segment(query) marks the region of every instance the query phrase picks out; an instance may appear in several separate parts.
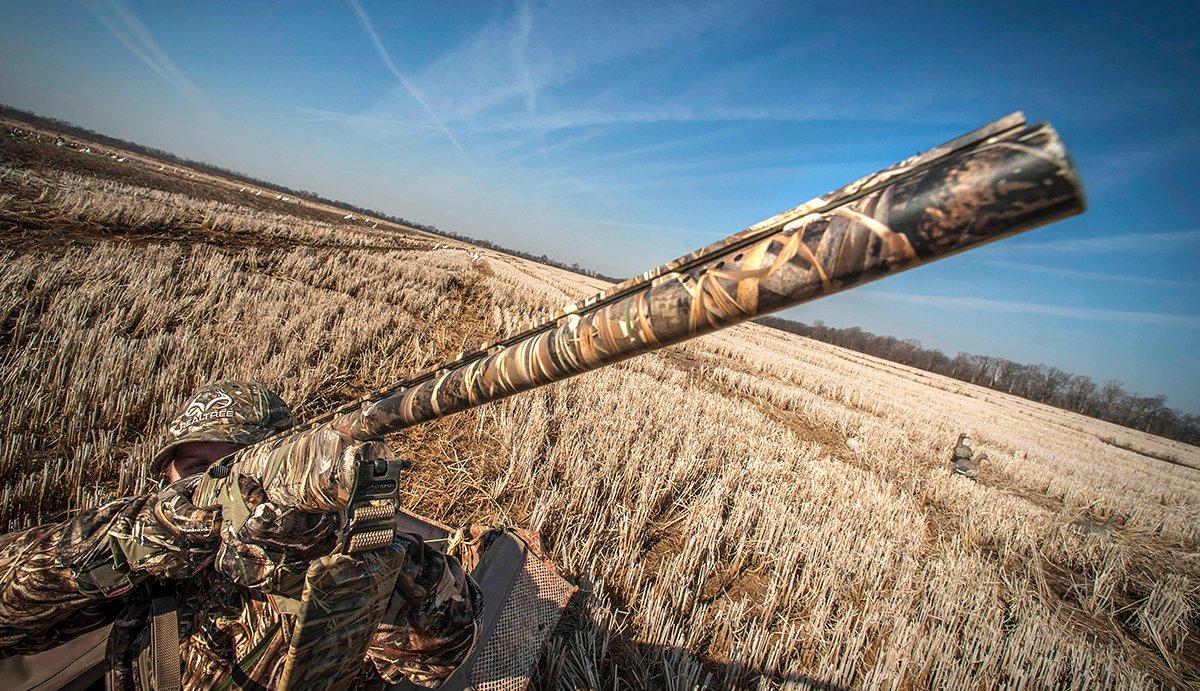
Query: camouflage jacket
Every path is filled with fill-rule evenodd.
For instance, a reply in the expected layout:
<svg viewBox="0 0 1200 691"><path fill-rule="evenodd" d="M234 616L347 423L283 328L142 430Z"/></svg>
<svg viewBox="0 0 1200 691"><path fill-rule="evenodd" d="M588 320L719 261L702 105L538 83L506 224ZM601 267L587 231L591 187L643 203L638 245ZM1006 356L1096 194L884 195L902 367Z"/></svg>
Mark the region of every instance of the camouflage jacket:
<svg viewBox="0 0 1200 691"><path fill-rule="evenodd" d="M0 536L0 657L42 651L83 632L114 622L108 646L110 688L140 688L136 657L147 643L151 596L172 591L178 604L183 689L272 687L280 675L296 615L288 612L287 597L297 597L309 560L330 552L338 533L335 516L314 514L273 506L259 487L247 481L241 489L252 515L236 536L222 536L219 512L200 509L190 501L197 477L178 481L157 494L120 499L66 521ZM474 641L479 592L457 561L425 546L417 536L400 535L392 545L406 555L393 592L387 616L373 637L356 687L376 688L405 679L428 687L438 684L464 660Z"/></svg>

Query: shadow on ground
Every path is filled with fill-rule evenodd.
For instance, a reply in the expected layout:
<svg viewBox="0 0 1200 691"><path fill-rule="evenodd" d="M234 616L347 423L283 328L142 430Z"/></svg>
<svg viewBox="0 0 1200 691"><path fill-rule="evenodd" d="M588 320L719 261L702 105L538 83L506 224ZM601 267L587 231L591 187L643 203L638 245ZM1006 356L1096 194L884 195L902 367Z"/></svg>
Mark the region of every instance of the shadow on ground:
<svg viewBox="0 0 1200 691"><path fill-rule="evenodd" d="M572 598L549 643L531 687L540 690L576 688L649 689L727 689L772 688L839 690L848 688L818 677L784 673L769 669L761 669L676 647L638 642L630 628L615 630L597 621L589 615L585 591L580 591ZM585 650L595 654L586 655Z"/></svg>

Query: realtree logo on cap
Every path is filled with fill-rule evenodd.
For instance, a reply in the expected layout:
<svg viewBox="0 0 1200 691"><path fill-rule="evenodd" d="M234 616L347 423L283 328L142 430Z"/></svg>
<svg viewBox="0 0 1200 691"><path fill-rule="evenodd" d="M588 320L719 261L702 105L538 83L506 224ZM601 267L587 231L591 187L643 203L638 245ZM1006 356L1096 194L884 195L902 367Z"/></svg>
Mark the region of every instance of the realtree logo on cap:
<svg viewBox="0 0 1200 691"><path fill-rule="evenodd" d="M175 426L181 431L196 424L216 419L233 418L236 414L231 410L227 410L233 403L232 398L224 393L220 393L207 402L202 400L203 394L192 401Z"/></svg>

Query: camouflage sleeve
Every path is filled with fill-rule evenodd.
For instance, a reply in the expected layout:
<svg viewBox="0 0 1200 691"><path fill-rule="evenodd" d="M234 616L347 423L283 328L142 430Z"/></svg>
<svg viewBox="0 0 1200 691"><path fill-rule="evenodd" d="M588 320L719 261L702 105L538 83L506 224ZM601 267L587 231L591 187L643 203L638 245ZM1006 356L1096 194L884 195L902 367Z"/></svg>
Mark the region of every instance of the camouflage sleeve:
<svg viewBox="0 0 1200 691"><path fill-rule="evenodd" d="M312 560L334 552L339 534L339 515L334 513L312 513L272 502L261 485L253 478L242 476L236 481L248 516L239 526L234 520L224 521L221 527L221 538L214 566L217 571L238 585L288 597L300 598L307 570Z"/></svg>
<svg viewBox="0 0 1200 691"><path fill-rule="evenodd" d="M408 557L395 586L384 621L375 634L366 654L383 680L396 684L404 679L423 686L437 686L465 660L475 642L477 617L483 608L480 590L462 568L458 560L428 547L416 536L405 536L409 541Z"/></svg>
<svg viewBox="0 0 1200 691"><path fill-rule="evenodd" d="M0 537L0 656L29 653L47 649L66 636L91 629L110 621L122 604L122 597L135 585L148 577L179 578L190 576L207 564L215 552L218 524L215 512L205 512L191 505L190 492L195 483L185 479L154 495L122 498L94 510L83 512L67 522L32 528Z"/></svg>
<svg viewBox="0 0 1200 691"><path fill-rule="evenodd" d="M88 630L106 622L113 612L107 604L122 593L114 588L108 593L97 592L78 582L78 573L59 559L64 549L98 554L105 551L108 530L119 517L138 513L146 498L131 497L118 500L66 522L36 527L0 536L0 655L32 653L52 647L57 638Z"/></svg>

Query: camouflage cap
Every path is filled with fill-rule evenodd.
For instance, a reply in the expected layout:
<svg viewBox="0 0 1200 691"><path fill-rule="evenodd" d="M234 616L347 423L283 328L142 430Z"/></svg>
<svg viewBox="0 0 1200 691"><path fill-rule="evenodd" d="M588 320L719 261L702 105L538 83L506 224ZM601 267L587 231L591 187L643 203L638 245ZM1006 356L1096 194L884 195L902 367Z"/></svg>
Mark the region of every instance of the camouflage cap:
<svg viewBox="0 0 1200 691"><path fill-rule="evenodd" d="M156 454L151 465L151 474L160 475L173 458L175 449L185 443L201 441L223 442L250 445L294 424L291 410L281 398L259 383L226 380L214 383L203 388L194 395L182 413L171 422L168 429L168 442Z"/></svg>

